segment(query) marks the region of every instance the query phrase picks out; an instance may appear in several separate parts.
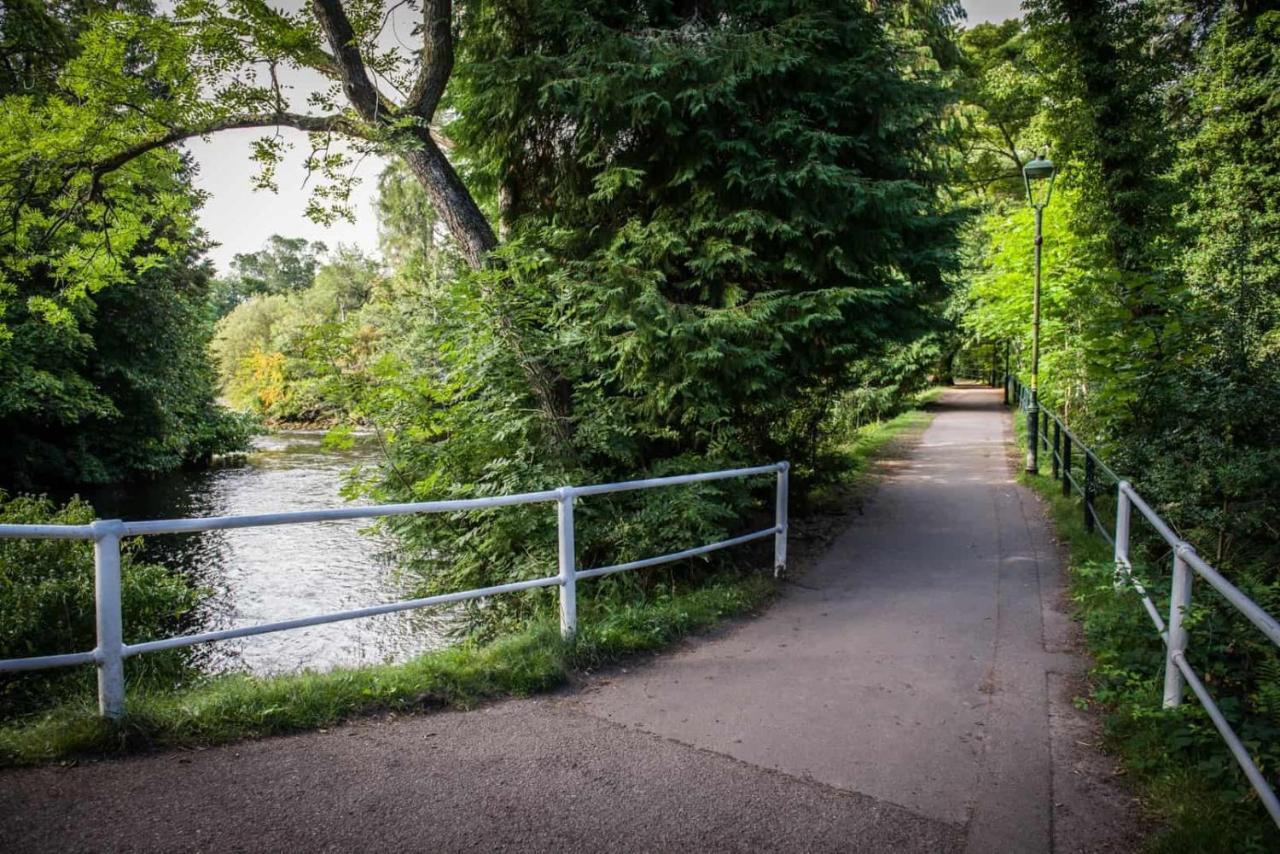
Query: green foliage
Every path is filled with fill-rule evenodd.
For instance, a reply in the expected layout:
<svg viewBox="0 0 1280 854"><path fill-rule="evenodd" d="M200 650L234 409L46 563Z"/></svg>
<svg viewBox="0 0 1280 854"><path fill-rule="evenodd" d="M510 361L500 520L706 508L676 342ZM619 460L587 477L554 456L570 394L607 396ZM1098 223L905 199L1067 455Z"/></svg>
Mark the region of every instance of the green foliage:
<svg viewBox="0 0 1280 854"><path fill-rule="evenodd" d="M1043 143L1032 126L1042 103L1044 85L1028 54L1030 44L1023 21L1015 18L1000 24L983 23L965 30L959 40L962 52L961 75L957 85L961 99L956 111L964 131L959 137L956 156L962 164L957 189L984 202L1003 200L1019 201L1024 191L1020 171L1028 151Z"/></svg>
<svg viewBox="0 0 1280 854"><path fill-rule="evenodd" d="M96 646L93 546L87 541L1 539L0 548L0 658L17 658L92 650ZM121 594L126 644L163 637L187 624L204 595L165 567L138 561L136 544L129 543L122 549ZM93 696L94 669L78 667L7 675L0 682L0 718L11 718L48 708L75 696ZM23 496L9 497L0 491L0 523L86 525L95 519L91 505L76 498L60 508L47 499ZM175 650L148 656L130 663L130 686L139 689L180 686L193 674L190 650Z"/></svg>
<svg viewBox="0 0 1280 854"><path fill-rule="evenodd" d="M320 241L310 242L302 238L286 238L279 235L272 235L262 250L252 253L238 253L233 257L230 276L214 281L210 298L210 309L214 319L220 319L249 298L259 295L286 295L304 290L313 284L320 261L319 256L327 251L326 245Z"/></svg>
<svg viewBox="0 0 1280 854"><path fill-rule="evenodd" d="M1164 646L1131 585L1117 590L1109 543L1084 528L1078 499L1062 497L1058 484L1044 477L1022 477L1023 482L1039 491L1054 520L1057 532L1070 548L1070 590L1094 666L1090 674L1090 699L1105 715L1107 746L1118 754L1141 785L1146 804L1166 822L1147 842L1146 849L1155 852L1210 852L1263 851L1275 827L1263 811L1210 720L1191 694L1178 710L1163 710ZM1278 765L1276 724L1252 714L1231 696L1243 671L1232 649L1243 635L1207 621L1211 592L1197 587L1195 608L1186 621L1192 634L1190 658L1235 730L1249 746L1264 773ZM1135 573L1162 612L1167 613L1170 579L1165 560L1135 564ZM1025 447L1025 418L1014 416L1014 432ZM1262 695L1273 693L1274 677L1256 687ZM1136 524L1132 531L1141 540L1142 528Z"/></svg>
<svg viewBox="0 0 1280 854"><path fill-rule="evenodd" d="M946 295L955 221L939 200L943 172L931 156L947 94L945 73L906 29L875 13L830 3L717 3L676 11L654 4L508 3L470 7L452 95L458 118L448 129L473 188L502 188L508 237L490 269L420 287L423 310L394 320L376 379L352 406L391 433L391 465L362 484L383 499L486 495L790 458L802 480L811 474L838 411L861 406L863 418L918 389L933 359L917 341L936 328L930 309ZM685 548L742 530L768 490L764 484L713 484L580 501L578 544L583 567ZM510 508L463 518L402 520L394 525L428 591L542 575L554 561L554 523L544 508ZM513 597L475 614L491 626L537 611L534 597ZM850 388L893 388L881 401L849 402Z"/></svg>
<svg viewBox="0 0 1280 854"><path fill-rule="evenodd" d="M22 280L14 286L19 298L8 305L3 321L12 338L0 350L0 430L8 439L0 450L0 484L33 489L50 483L92 483L119 480L205 463L213 455L244 447L248 427L216 406L213 370L205 351L211 333L203 314L208 272L181 259L152 269L133 280L63 302L53 282L44 276Z"/></svg>
<svg viewBox="0 0 1280 854"><path fill-rule="evenodd" d="M108 176L72 176L57 166L71 149L86 157L106 146L99 115L79 97L89 91L81 77L85 52L95 48L85 26L107 4L19 4L3 12L6 59L0 123L0 204L7 227L0 229L0 431L7 439L0 453L0 484L18 488L124 479L203 462L212 454L242 446L246 429L214 407L212 373L204 352L210 331L203 317L209 271L198 260L203 244L191 221L198 200L188 183L188 168L171 152ZM162 58L135 48L118 59L135 75ZM146 12L146 3L109 4Z"/></svg>
<svg viewBox="0 0 1280 854"><path fill-rule="evenodd" d="M384 258L401 283L420 283L428 287L438 287L442 280L454 278L464 266L454 251L445 231L421 184L401 161L395 161L380 173L376 203L380 247Z"/></svg>
<svg viewBox="0 0 1280 854"><path fill-rule="evenodd" d="M377 307L394 298L385 285L380 265L352 249L341 248L314 273L279 292L261 291L240 302L218 322L211 348L218 367L222 390L233 406L280 423L333 423L350 419L351 387L363 385L371 361L376 357L381 333L376 322ZM268 248L297 243L275 236Z"/></svg>

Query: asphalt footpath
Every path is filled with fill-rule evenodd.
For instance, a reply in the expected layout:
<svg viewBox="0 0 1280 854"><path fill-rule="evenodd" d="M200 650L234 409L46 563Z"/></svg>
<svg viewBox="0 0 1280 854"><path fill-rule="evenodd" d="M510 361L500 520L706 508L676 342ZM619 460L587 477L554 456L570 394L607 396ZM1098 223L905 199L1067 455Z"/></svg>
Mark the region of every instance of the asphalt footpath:
<svg viewBox="0 0 1280 854"><path fill-rule="evenodd" d="M1002 852L1130 851L1138 842L1134 803L1108 760L1096 751L1097 724L1075 706L1083 665L1064 605L1061 562L1037 499L1012 478L1008 421L998 391L966 387L945 393L931 425L911 450L886 463L872 495L823 557L786 584L786 593L763 615L644 663L597 676L560 695L492 704L479 710L362 720L321 732L206 749L0 773L0 851L457 851L464 850Z"/></svg>

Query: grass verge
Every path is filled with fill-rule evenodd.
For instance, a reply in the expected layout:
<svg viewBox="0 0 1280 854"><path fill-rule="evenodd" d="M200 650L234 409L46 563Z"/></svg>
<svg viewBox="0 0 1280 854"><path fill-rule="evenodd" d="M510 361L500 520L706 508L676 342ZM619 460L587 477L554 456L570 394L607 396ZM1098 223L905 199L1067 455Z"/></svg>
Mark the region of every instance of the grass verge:
<svg viewBox="0 0 1280 854"><path fill-rule="evenodd" d="M0 728L0 762L10 765L36 764L78 755L213 744L324 727L355 716L388 711L415 711L444 708L467 709L491 697L528 696L564 685L573 669L596 665L632 653L659 649L682 637L761 606L772 592L772 581L757 575L715 578L696 589L670 594L607 613L594 613L585 597L578 642L570 646L560 639L558 627L543 623L485 645L467 643L421 656L406 663L259 678L243 675L220 676L181 692L130 693L126 720L115 725L98 717L91 697L68 703L49 712Z"/></svg>
<svg viewBox="0 0 1280 854"><path fill-rule="evenodd" d="M847 504L851 496L869 485L870 479L866 476L869 464L881 455L891 443L922 431L932 420L935 414L927 408L946 390L936 386L919 393L912 398L907 409L891 418L871 423L851 431L842 439L833 443L831 453L836 459L832 469L839 471L837 478L816 483L796 506L802 510L820 510Z"/></svg>
<svg viewBox="0 0 1280 854"><path fill-rule="evenodd" d="M1274 826L1236 769L1226 746L1216 735L1205 737L1212 725L1194 697L1189 696L1180 709L1162 709L1164 648L1135 591L1114 588L1114 564L1110 544L1085 528L1078 496L1063 497L1060 483L1047 476L1034 477L1021 472L1018 480L1042 496L1060 540L1067 545L1069 589L1093 665L1090 675L1090 697L1080 699L1102 713L1107 749L1121 760L1151 817L1154 830L1144 844L1149 854L1231 854L1277 850ZM1026 452L1026 419L1014 409L1013 422L1019 453ZM1157 608L1167 609L1162 591L1168 588L1167 576L1149 587Z"/></svg>
<svg viewBox="0 0 1280 854"><path fill-rule="evenodd" d="M933 419L932 413L916 407L891 419L865 426L848 440L839 446L840 453L849 466L848 470L856 477L864 472L867 465L891 442L926 427ZM936 399L941 390L935 389L920 398L917 405L924 406Z"/></svg>
<svg viewBox="0 0 1280 854"><path fill-rule="evenodd" d="M686 589L655 589L629 606L595 606L588 590L580 590L579 634L573 644L564 643L555 625L543 622L484 645L468 642L399 664L267 677L228 675L211 678L184 690L165 692L129 692L126 718L117 725L97 717L94 697L81 696L37 715L0 723L0 766L32 765L87 755L117 754L159 748L209 746L238 740L305 731L380 712L466 709L493 698L527 696L564 686L574 672L593 669L637 653L658 651L685 637L762 608L776 591L773 579L759 573L724 570ZM868 461L895 439L928 423L931 415L911 409L890 420L862 427L839 448L849 467L841 483L850 484L865 478Z"/></svg>

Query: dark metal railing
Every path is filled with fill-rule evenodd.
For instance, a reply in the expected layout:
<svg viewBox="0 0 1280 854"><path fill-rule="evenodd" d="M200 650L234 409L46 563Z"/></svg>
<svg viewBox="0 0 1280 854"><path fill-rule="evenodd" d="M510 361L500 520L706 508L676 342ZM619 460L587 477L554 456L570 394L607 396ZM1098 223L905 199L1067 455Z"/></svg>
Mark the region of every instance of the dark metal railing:
<svg viewBox="0 0 1280 854"><path fill-rule="evenodd" d="M1085 530L1098 533L1113 546L1116 589L1133 588L1166 647L1163 704L1166 709L1181 705L1187 685L1200 702L1275 824L1280 828L1280 798L1255 761L1249 747L1237 735L1186 656L1191 636L1184 619L1191 604L1193 575L1201 578L1276 645L1280 647L1280 623L1198 555L1129 483L1114 472L1068 429L1063 420L1038 402L1039 419L1036 441L1051 454L1052 477L1061 480L1063 496L1070 496L1073 490L1081 495ZM1167 624L1145 586L1135 575L1130 547L1130 534L1134 508L1172 551L1173 562ZM1006 375L1006 403L1013 400L1025 412L1031 401L1030 391L1013 374ZM1114 499L1115 530L1109 532L1098 513L1099 502ZM1109 477L1116 487L1099 489L1101 479ZM1073 449L1082 457L1079 467L1073 466Z"/></svg>
<svg viewBox="0 0 1280 854"><path fill-rule="evenodd" d="M1109 543L1114 544L1115 538L1103 520L1111 516L1110 507L1100 508L1100 504L1114 502L1114 488L1123 480L1101 458L1072 432L1061 417L1046 406L1041 399L1037 405L1040 421L1037 438L1040 449L1049 454L1050 470L1053 479L1061 482L1062 495L1067 498L1074 492L1082 498L1082 521L1086 530L1097 533ZM1030 399L1030 389L1015 376L1009 375L1006 379L1006 401L1015 403L1025 412Z"/></svg>

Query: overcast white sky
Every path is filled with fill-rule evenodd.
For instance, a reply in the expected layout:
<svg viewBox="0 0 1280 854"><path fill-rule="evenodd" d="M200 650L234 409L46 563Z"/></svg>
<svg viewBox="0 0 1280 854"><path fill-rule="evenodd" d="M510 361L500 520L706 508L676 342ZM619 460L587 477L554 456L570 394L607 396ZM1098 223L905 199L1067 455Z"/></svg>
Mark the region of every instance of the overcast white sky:
<svg viewBox="0 0 1280 854"><path fill-rule="evenodd" d="M209 254L220 272L226 272L234 254L258 250L272 233L323 241L332 249L340 244L353 244L371 252L377 249L377 235L372 203L377 176L384 164L371 157L365 160L355 173L362 179L354 194L355 222L340 221L331 226L318 225L301 214L309 192L304 186L307 143L304 133L282 130L296 145L277 170L278 193L251 190L250 180L255 171L249 157L251 142L262 135L262 130L245 130L220 133L207 140L193 140L186 144L200 166L195 183L210 195L200 215L201 225L218 244ZM1002 21L1020 14L1018 0L962 0L970 24ZM297 0L280 4L294 6Z"/></svg>

